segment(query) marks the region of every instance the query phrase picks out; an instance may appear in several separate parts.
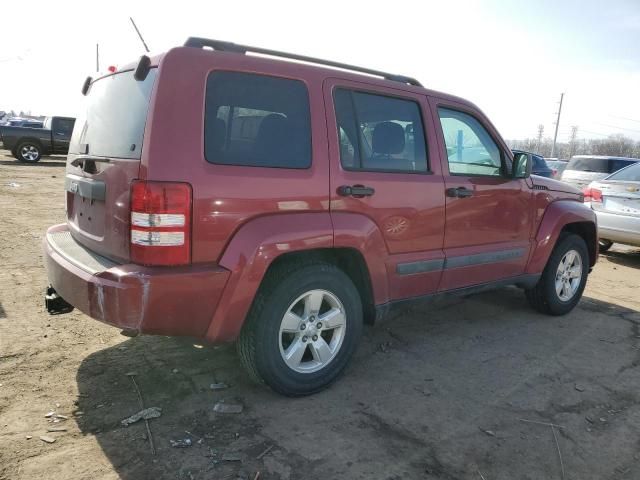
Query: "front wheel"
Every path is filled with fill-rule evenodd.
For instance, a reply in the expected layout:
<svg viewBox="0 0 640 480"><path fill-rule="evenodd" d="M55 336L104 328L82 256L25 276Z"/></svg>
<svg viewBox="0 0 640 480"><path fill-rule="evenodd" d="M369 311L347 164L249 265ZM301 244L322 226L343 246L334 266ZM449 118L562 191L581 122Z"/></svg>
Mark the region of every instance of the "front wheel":
<svg viewBox="0 0 640 480"><path fill-rule="evenodd" d="M571 311L579 301L585 288L589 267L589 257L586 243L579 235L569 234L560 238L551 255L540 279L534 288L525 291L528 302L537 310L548 315L563 315Z"/></svg>
<svg viewBox="0 0 640 480"><path fill-rule="evenodd" d="M297 265L281 266L269 274L255 299L237 345L241 361L254 379L265 383L277 392L289 396L300 396L312 394L325 388L338 378L343 371L356 348L362 331L362 308L359 294L351 279L341 270L330 264L319 263L305 266Z"/></svg>
<svg viewBox="0 0 640 480"><path fill-rule="evenodd" d="M42 153L40 145L34 142L23 142L17 147L16 152L16 156L18 160L24 162L29 163L33 163L37 162L41 159Z"/></svg>

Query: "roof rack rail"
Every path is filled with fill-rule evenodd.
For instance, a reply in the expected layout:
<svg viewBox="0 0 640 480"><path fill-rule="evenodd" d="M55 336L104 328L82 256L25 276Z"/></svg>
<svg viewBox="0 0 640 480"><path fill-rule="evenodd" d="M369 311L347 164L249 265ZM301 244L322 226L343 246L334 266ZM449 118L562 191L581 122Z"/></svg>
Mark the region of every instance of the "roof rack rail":
<svg viewBox="0 0 640 480"><path fill-rule="evenodd" d="M183 46L201 48L208 47L220 51L230 52L244 54L248 52L256 53L270 56L286 58L300 61L328 66L367 74L398 82L416 86L423 86L420 82L414 78L405 76L392 74L385 72L322 59L261 48L237 44L231 42L195 37L189 37Z"/></svg>

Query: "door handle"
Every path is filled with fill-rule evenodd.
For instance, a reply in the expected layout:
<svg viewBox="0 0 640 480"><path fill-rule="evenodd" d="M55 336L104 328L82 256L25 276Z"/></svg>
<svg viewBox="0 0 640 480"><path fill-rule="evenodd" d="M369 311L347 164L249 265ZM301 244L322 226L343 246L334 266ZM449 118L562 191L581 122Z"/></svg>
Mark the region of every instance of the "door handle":
<svg viewBox="0 0 640 480"><path fill-rule="evenodd" d="M337 192L340 196L352 196L358 198L367 196L371 196L376 192L373 188L362 185L354 185L352 186L345 185L338 187Z"/></svg>
<svg viewBox="0 0 640 480"><path fill-rule="evenodd" d="M473 191L468 189L464 187L458 187L456 188L449 188L446 190L446 194L448 197L459 198L465 198L473 196Z"/></svg>

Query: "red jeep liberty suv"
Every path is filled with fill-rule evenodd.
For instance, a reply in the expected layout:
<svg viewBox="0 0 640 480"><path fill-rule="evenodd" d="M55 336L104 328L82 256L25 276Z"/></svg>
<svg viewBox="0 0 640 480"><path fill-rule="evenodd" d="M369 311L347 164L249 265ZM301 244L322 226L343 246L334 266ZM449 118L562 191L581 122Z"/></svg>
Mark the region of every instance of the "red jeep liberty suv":
<svg viewBox="0 0 640 480"><path fill-rule="evenodd" d="M580 191L560 182L531 175L527 155L514 155L481 110L466 100L423 88L415 79L308 57L193 37L183 46L84 83L85 106L75 122L65 178L67 223L50 227L43 242L50 284L46 299L50 313L63 313L76 307L91 317L122 329L124 334L186 335L212 342L237 342L240 358L252 376L284 395L304 395L319 391L340 376L356 347L365 321L371 324L395 303L453 292L465 292L511 284L523 287L530 303L541 312L559 316L574 309L598 254L595 213L583 205Z"/></svg>

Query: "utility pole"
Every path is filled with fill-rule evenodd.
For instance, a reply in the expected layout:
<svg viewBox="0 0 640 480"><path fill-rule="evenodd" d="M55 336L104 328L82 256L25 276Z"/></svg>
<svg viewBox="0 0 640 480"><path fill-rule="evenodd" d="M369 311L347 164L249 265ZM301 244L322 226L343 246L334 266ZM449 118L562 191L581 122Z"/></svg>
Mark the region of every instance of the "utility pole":
<svg viewBox="0 0 640 480"><path fill-rule="evenodd" d="M99 45L100 44L96 43L96 72L98 72L100 71L99 62Z"/></svg>
<svg viewBox="0 0 640 480"><path fill-rule="evenodd" d="M538 127L538 131L536 149L536 153L540 154L540 152L541 144L544 132L544 125L539 123Z"/></svg>
<svg viewBox="0 0 640 480"><path fill-rule="evenodd" d="M558 129L559 125L562 106L563 101L564 93L561 93L558 112L557 113L557 119L555 125L555 130L551 153L550 156L552 158L554 157L556 144Z"/></svg>
<svg viewBox="0 0 640 480"><path fill-rule="evenodd" d="M130 17L130 20L143 45L147 53L151 52L150 51L138 28L134 21L132 17Z"/></svg>
<svg viewBox="0 0 640 480"><path fill-rule="evenodd" d="M578 126L572 126L571 128L570 141L570 153L569 158L570 158L575 154L576 146L577 134L578 130Z"/></svg>

